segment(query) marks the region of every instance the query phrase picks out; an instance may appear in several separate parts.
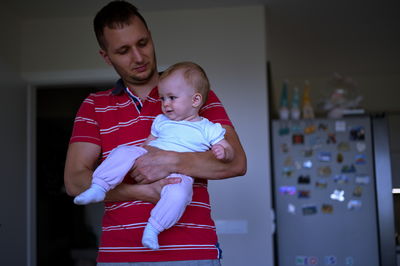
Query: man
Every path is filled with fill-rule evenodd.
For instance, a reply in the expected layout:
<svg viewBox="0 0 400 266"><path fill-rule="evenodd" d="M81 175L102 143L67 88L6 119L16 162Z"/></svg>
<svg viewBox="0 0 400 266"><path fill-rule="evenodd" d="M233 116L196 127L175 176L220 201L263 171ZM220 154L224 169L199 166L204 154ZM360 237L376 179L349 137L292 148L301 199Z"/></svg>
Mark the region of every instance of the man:
<svg viewBox="0 0 400 266"><path fill-rule="evenodd" d="M212 91L206 103L201 111L201 115L213 122L220 122L226 130L225 138L235 150L235 158L229 163L218 161L211 152L193 153L179 153L152 148L148 148L149 152L138 159L129 175L123 183L107 194L103 220L102 237L99 249L98 265L143 265L135 263L149 262L153 265L210 265L219 265L219 252L214 223L211 218L206 179L220 179L246 174L246 158L238 137L222 105ZM92 94L83 102L75 120L74 127L67 155L65 170L65 185L69 195L76 196L88 188L91 184L92 174L100 159L105 159L112 149L120 145L140 145L150 133L150 127L155 116L161 113L161 107L156 89L159 77L152 37L144 19L133 5L123 1L114 1L102 8L96 16L94 22L95 33L100 46L100 54L108 64L112 66L121 77L114 88L108 91ZM160 248L157 252L144 248L141 244L141 237L152 207L159 200L162 187L168 184L180 182L177 178L165 179L170 173L180 173L197 178L193 190L193 199L177 225L162 233L159 238ZM108 264L122 262L127 264Z"/></svg>

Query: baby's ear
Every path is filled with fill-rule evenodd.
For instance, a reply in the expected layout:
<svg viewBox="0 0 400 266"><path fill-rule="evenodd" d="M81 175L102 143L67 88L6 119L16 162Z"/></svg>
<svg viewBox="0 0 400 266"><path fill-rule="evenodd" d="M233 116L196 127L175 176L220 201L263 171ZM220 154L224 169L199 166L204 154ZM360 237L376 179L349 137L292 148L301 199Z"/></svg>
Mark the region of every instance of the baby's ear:
<svg viewBox="0 0 400 266"><path fill-rule="evenodd" d="M201 106L202 102L202 98L203 98L201 94L199 93L195 93L192 98L192 106L196 108L200 106Z"/></svg>

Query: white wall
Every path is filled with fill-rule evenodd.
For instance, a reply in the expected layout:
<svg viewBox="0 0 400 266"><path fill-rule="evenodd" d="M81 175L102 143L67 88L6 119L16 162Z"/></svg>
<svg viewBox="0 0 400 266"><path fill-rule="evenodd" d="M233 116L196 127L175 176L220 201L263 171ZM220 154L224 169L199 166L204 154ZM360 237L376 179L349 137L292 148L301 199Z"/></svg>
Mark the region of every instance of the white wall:
<svg viewBox="0 0 400 266"><path fill-rule="evenodd" d="M214 89L225 105L234 123L248 157L248 172L246 176L227 180L210 182L210 189L213 205L213 216L219 226L218 231L224 258L223 263L230 266L255 265L272 265L273 256L270 209L271 204L270 197L268 126L266 72L265 15L263 6L250 6L250 7L148 12L144 14L148 21L156 44L159 65L164 67L182 60L192 60L203 66L207 72ZM24 22L22 30L22 51L21 66L24 77L40 83L46 80L66 82L75 82L73 78L64 75L76 75L76 80L97 81L114 76L112 70L104 70L105 65L97 54L97 45L91 27L91 18L76 19L38 20Z"/></svg>
<svg viewBox="0 0 400 266"><path fill-rule="evenodd" d="M0 213L0 260L2 265L26 265L27 259L26 249L27 235L26 182L26 104L25 87L18 74L19 63L20 27L18 20L9 14L11 13L0 3L0 31L3 37L0 43L0 90L1 94L0 101L0 121L2 121L2 128L0 132L0 144L2 151L0 157L0 164L2 185L0 187L0 201L2 205Z"/></svg>
<svg viewBox="0 0 400 266"><path fill-rule="evenodd" d="M299 1L284 2L280 1L272 2L268 9L268 50L272 68L273 80L274 103L278 102L282 81L287 78L291 81L291 86L297 83L302 88L305 79L310 80L314 104L323 96L328 95L327 90L331 89L328 82L335 72L354 79L358 84L357 90L364 98L362 105L367 111L398 111L400 107L398 100L400 96L399 86L400 82L400 36L398 32L400 25L400 18L396 11L399 7L398 1L367 2L358 0L326 2L315 0L309 0L305 6Z"/></svg>

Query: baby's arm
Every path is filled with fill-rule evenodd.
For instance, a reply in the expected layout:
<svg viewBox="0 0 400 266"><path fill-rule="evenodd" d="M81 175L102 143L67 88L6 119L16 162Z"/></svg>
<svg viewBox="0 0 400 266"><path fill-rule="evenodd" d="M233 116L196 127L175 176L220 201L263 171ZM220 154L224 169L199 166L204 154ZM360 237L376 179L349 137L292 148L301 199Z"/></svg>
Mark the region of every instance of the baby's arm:
<svg viewBox="0 0 400 266"><path fill-rule="evenodd" d="M150 134L145 141L141 146L143 147L147 145L153 140L158 139L156 137L151 134Z"/></svg>
<svg viewBox="0 0 400 266"><path fill-rule="evenodd" d="M222 139L222 140L213 145L211 149L216 158L225 162L229 162L233 160L234 156L234 151L231 145L224 139Z"/></svg>

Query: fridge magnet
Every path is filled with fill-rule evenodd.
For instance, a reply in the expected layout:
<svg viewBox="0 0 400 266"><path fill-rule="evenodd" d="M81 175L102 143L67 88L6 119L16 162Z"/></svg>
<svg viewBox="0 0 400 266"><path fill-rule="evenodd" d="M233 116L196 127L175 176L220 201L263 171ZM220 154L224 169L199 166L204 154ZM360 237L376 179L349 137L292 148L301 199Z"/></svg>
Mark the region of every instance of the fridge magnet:
<svg viewBox="0 0 400 266"><path fill-rule="evenodd" d="M280 128L278 133L280 137L281 136L288 135L290 132L289 127L284 127Z"/></svg>
<svg viewBox="0 0 400 266"><path fill-rule="evenodd" d="M355 178L355 183L357 184L366 185L370 183L370 177L366 175L356 175Z"/></svg>
<svg viewBox="0 0 400 266"><path fill-rule="evenodd" d="M335 189L331 195L330 194L330 198L333 200L336 200L342 202L345 200L344 193L346 192L343 190Z"/></svg>
<svg viewBox="0 0 400 266"><path fill-rule="evenodd" d="M296 193L296 187L292 186L281 186L279 189L280 194L283 195L295 195Z"/></svg>
<svg viewBox="0 0 400 266"><path fill-rule="evenodd" d="M345 152L350 151L350 146L348 142L341 142L337 145L337 149L342 152Z"/></svg>
<svg viewBox="0 0 400 266"><path fill-rule="evenodd" d="M349 180L348 176L344 175L336 175L334 178L334 182L340 185L342 185L347 184Z"/></svg>
<svg viewBox="0 0 400 266"><path fill-rule="evenodd" d="M306 157L312 157L313 155L313 149L311 148L307 148L309 149L305 149L303 152L303 156Z"/></svg>
<svg viewBox="0 0 400 266"><path fill-rule="evenodd" d="M352 164L350 165L344 165L341 170L342 173L355 173L356 171L356 169L354 165Z"/></svg>
<svg viewBox="0 0 400 266"><path fill-rule="evenodd" d="M336 160L337 162L338 163L342 163L344 159L343 154L342 153L338 153L337 156Z"/></svg>
<svg viewBox="0 0 400 266"><path fill-rule="evenodd" d="M324 123L319 123L318 128L319 131L327 131L328 129L328 125Z"/></svg>
<svg viewBox="0 0 400 266"><path fill-rule="evenodd" d="M282 173L284 177L291 177L293 173L293 171L292 167L284 167Z"/></svg>
<svg viewBox="0 0 400 266"><path fill-rule="evenodd" d="M325 265L335 265L337 264L337 260L336 256L325 256L324 259Z"/></svg>
<svg viewBox="0 0 400 266"><path fill-rule="evenodd" d="M317 207L314 205L306 205L308 206L303 206L302 209L302 214L305 215L313 215L317 213Z"/></svg>
<svg viewBox="0 0 400 266"><path fill-rule="evenodd" d="M321 152L318 154L318 158L320 162L330 162L331 160L332 154L329 152Z"/></svg>
<svg viewBox="0 0 400 266"><path fill-rule="evenodd" d="M305 256L296 256L295 261L296 265L295 263L296 266L301 266L308 265L307 262L307 257Z"/></svg>
<svg viewBox="0 0 400 266"><path fill-rule="evenodd" d="M303 144L304 142L304 136L301 134L294 134L292 137L292 143L295 144Z"/></svg>
<svg viewBox="0 0 400 266"><path fill-rule="evenodd" d="M291 156L288 156L284 161L284 166L290 167L288 166L293 166L294 164L293 160Z"/></svg>
<svg viewBox="0 0 400 266"><path fill-rule="evenodd" d="M318 265L318 258L313 256L309 256L311 257L308 257L307 261L308 265Z"/></svg>
<svg viewBox="0 0 400 266"><path fill-rule="evenodd" d="M360 209L362 204L360 200L350 200L347 205L348 210L358 210Z"/></svg>
<svg viewBox="0 0 400 266"><path fill-rule="evenodd" d="M308 190L299 190L298 193L298 198L302 199L309 198L310 198L310 191Z"/></svg>
<svg viewBox="0 0 400 266"><path fill-rule="evenodd" d="M305 175L300 175L298 178L298 184L300 184L305 185L310 184L310 176L307 175L303 176Z"/></svg>
<svg viewBox="0 0 400 266"><path fill-rule="evenodd" d="M356 141L363 140L361 141L365 140L365 131L364 127L360 126L359 126L352 128L350 131L350 140Z"/></svg>
<svg viewBox="0 0 400 266"><path fill-rule="evenodd" d="M324 177L328 177L332 174L332 170L330 166L321 166L323 167L319 167L318 170L318 176Z"/></svg>
<svg viewBox="0 0 400 266"><path fill-rule="evenodd" d="M321 209L322 213L327 214L332 214L333 212L333 206L330 204L322 204L322 205Z"/></svg>
<svg viewBox="0 0 400 266"><path fill-rule="evenodd" d="M357 197L361 197L362 195L362 188L361 186L357 186L354 188L353 195L353 196Z"/></svg>
<svg viewBox="0 0 400 266"><path fill-rule="evenodd" d="M291 214L295 214L296 212L296 206L290 203L288 205L288 212Z"/></svg>
<svg viewBox="0 0 400 266"><path fill-rule="evenodd" d="M346 122L344 121L336 121L335 124L335 130L338 132L345 132L346 130Z"/></svg>
<svg viewBox="0 0 400 266"><path fill-rule="evenodd" d="M294 121L292 124L292 128L291 129L292 133L296 134L297 133L301 133L302 131L302 127L301 127L299 122Z"/></svg>
<svg viewBox="0 0 400 266"><path fill-rule="evenodd" d="M357 142L356 144L356 148L358 152L362 152L365 151L366 147L366 144L363 142Z"/></svg>
<svg viewBox="0 0 400 266"><path fill-rule="evenodd" d="M320 189L325 189L327 186L327 181L322 179L318 180L317 180L315 184L316 187Z"/></svg>
<svg viewBox="0 0 400 266"><path fill-rule="evenodd" d="M304 133L307 134L311 134L315 132L316 130L316 126L314 125L310 125L306 127L305 126Z"/></svg>
<svg viewBox="0 0 400 266"><path fill-rule="evenodd" d="M358 165L362 165L366 164L366 156L363 154L359 154L355 155L355 164Z"/></svg>
<svg viewBox="0 0 400 266"><path fill-rule="evenodd" d="M289 147L287 143L282 143L281 146L281 151L284 153L288 153L289 151Z"/></svg>
<svg viewBox="0 0 400 266"><path fill-rule="evenodd" d="M303 168L309 169L312 168L313 164L311 160L307 160L303 162Z"/></svg>
<svg viewBox="0 0 400 266"><path fill-rule="evenodd" d="M350 266L354 265L354 258L350 256L348 257L346 257L345 260L345 264L346 266Z"/></svg>
<svg viewBox="0 0 400 266"><path fill-rule="evenodd" d="M300 170L302 167L300 162L296 160L295 162L294 160L294 165L295 169Z"/></svg>
<svg viewBox="0 0 400 266"><path fill-rule="evenodd" d="M329 144L336 144L336 134L334 133L329 133L328 132L327 137L326 143Z"/></svg>

